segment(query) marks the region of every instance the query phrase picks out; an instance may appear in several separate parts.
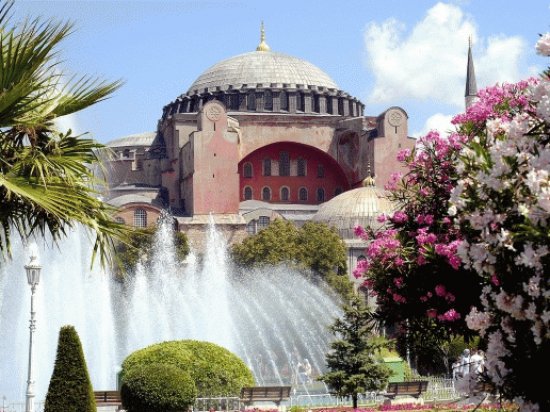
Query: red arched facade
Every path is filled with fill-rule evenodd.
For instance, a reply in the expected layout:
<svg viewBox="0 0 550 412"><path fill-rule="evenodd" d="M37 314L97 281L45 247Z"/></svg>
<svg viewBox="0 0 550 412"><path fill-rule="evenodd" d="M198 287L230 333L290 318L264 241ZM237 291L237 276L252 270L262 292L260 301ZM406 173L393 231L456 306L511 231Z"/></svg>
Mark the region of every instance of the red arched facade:
<svg viewBox="0 0 550 412"><path fill-rule="evenodd" d="M265 146L256 150L239 162L240 201L251 199L264 201L272 203L289 203L320 204L351 188L341 168L334 159L319 149L305 145L287 142L282 142Z"/></svg>

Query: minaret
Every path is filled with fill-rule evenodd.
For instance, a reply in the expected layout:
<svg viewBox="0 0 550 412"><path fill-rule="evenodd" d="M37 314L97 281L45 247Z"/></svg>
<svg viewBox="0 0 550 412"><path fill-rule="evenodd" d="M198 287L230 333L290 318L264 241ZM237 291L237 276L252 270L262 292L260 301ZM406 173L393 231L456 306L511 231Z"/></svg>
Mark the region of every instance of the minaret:
<svg viewBox="0 0 550 412"><path fill-rule="evenodd" d="M260 44L257 46L256 51L268 51L272 50L270 48L265 41L265 35L264 24L262 20L261 25L261 33Z"/></svg>
<svg viewBox="0 0 550 412"><path fill-rule="evenodd" d="M472 54L471 47L471 36L468 43L468 51L467 72L466 76L465 99L465 106L466 110L473 104L476 98L477 92L477 87Z"/></svg>

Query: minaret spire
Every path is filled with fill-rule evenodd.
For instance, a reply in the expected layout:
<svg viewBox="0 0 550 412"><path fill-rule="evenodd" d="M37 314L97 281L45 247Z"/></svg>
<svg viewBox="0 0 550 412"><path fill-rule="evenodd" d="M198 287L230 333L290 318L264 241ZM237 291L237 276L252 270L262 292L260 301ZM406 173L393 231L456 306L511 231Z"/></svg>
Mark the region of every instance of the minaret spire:
<svg viewBox="0 0 550 412"><path fill-rule="evenodd" d="M265 41L265 35L264 24L262 20L261 25L260 33L261 35L260 40L260 44L257 46L256 51L268 51L272 50L270 48Z"/></svg>
<svg viewBox="0 0 550 412"><path fill-rule="evenodd" d="M472 58L471 35L468 40L468 50L467 71L466 76L465 99L465 105L467 109L473 104L476 98L477 92L477 87L474 67L473 56Z"/></svg>

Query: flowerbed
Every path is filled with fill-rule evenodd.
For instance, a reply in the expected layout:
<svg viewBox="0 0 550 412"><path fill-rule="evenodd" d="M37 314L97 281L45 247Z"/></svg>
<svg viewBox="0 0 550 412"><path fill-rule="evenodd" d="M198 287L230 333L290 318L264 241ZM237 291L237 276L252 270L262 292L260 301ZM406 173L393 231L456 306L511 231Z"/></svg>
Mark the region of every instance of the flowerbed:
<svg viewBox="0 0 550 412"><path fill-rule="evenodd" d="M442 404L432 405L420 405L412 404L390 405L381 405L374 407L363 407L355 409L350 407L330 408L300 408L294 407L290 409L294 412L368 412L391 411L414 411L437 412L461 412L466 411L487 412L508 412L517 411L517 406L510 404L501 405L495 404L486 404L480 407L476 404L466 405ZM259 409L255 408L245 410L245 412L278 412L278 409Z"/></svg>

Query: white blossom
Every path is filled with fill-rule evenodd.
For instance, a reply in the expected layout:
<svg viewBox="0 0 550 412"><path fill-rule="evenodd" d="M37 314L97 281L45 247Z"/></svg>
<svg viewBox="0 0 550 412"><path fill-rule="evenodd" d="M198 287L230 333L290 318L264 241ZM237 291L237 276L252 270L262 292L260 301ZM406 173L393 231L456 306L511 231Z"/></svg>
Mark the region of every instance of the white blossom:
<svg viewBox="0 0 550 412"><path fill-rule="evenodd" d="M537 42L535 47L538 54L544 56L550 56L550 33L545 33L545 34L541 36Z"/></svg>

